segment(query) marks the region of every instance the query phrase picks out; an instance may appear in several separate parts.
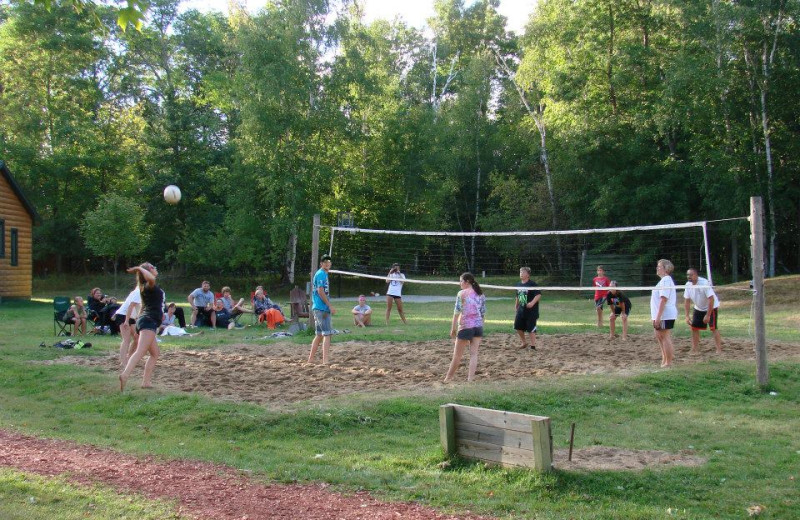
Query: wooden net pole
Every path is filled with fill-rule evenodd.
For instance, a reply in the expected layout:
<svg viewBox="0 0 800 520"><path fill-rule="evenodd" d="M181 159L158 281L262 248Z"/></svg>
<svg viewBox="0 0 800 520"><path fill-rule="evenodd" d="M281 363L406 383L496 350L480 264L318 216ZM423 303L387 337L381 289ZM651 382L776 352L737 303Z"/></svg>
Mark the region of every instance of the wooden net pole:
<svg viewBox="0 0 800 520"><path fill-rule="evenodd" d="M764 238L763 215L763 203L761 197L751 197L750 202L751 213L750 218L751 236L752 280L754 295L754 310L755 350L757 366L757 382L763 388L767 386L769 381L769 371L767 361L765 321L764 265Z"/></svg>
<svg viewBox="0 0 800 520"><path fill-rule="evenodd" d="M316 272L319 267L319 255L320 221L320 214L315 214L313 218L312 241L311 262L311 266L309 280L311 280L310 289L308 296L313 300L313 296L310 291L314 291L313 284L313 279ZM309 308L309 330L314 330L315 325L313 311Z"/></svg>

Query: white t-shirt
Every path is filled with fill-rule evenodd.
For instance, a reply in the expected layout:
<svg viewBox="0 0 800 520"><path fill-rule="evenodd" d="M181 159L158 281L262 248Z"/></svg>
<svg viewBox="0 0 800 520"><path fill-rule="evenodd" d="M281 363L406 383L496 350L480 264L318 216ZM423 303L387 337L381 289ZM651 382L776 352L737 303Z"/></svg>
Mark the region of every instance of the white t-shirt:
<svg viewBox="0 0 800 520"><path fill-rule="evenodd" d="M398 272L388 275L389 284L387 292L387 295L394 296L402 296L402 290L403 282L400 280L405 280L405 275Z"/></svg>
<svg viewBox="0 0 800 520"><path fill-rule="evenodd" d="M125 316L131 304L139 304L141 309L141 294L137 285L128 295L123 303L115 313L115 315L120 315ZM131 318L136 318L138 315L138 310L133 315L132 313Z"/></svg>
<svg viewBox="0 0 800 520"><path fill-rule="evenodd" d="M670 275L665 275L659 282L654 290L652 291L650 304L651 314L651 320L656 320L662 297L666 297L667 301L662 315L661 320L676 320L678 315L676 304L676 292L674 282Z"/></svg>
<svg viewBox="0 0 800 520"><path fill-rule="evenodd" d="M713 296L714 300L713 308L715 309L720 306L720 301L712 287L711 288L708 280L699 276L696 286L689 281L687 281L684 293L684 300L692 300L695 309L704 312L708 312L708 298Z"/></svg>

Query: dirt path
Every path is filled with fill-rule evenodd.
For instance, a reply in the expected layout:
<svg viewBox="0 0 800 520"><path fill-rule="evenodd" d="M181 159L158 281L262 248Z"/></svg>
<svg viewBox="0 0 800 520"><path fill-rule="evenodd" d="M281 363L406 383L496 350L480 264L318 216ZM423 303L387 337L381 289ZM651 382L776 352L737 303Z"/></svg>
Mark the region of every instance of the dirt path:
<svg viewBox="0 0 800 520"><path fill-rule="evenodd" d="M86 485L99 484L110 486L124 493L139 493L151 499L172 499L179 503L179 512L183 517L213 520L305 519L310 520L333 519L383 519L440 520L462 518L485 518L466 513L461 516L446 515L413 503L382 503L363 491L346 496L328 490L324 484L304 485L262 484L228 467L206 463L187 461L160 461L150 458L141 459L94 447L63 441L38 439L0 430L0 465L46 476L68 474L70 481Z"/></svg>

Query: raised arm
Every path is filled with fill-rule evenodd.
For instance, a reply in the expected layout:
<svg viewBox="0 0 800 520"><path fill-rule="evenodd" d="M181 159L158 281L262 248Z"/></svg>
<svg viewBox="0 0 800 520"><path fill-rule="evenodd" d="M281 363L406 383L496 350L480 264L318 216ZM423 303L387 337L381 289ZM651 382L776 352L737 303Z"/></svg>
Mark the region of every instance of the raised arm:
<svg viewBox="0 0 800 520"><path fill-rule="evenodd" d="M148 269L144 267L144 264L133 267L128 268L127 271L129 273L133 273L137 272L141 273L148 287L154 287L156 278Z"/></svg>

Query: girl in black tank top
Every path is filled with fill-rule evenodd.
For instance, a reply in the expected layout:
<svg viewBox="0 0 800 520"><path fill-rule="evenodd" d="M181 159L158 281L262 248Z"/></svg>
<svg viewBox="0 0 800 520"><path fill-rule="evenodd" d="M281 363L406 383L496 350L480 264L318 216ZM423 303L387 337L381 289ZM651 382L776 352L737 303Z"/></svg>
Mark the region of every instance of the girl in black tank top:
<svg viewBox="0 0 800 520"><path fill-rule="evenodd" d="M163 313L164 293L156 283L158 272L157 268L149 263L144 263L138 266L129 268L126 272L135 273L142 300L142 310L137 321L136 327L139 332L139 339L136 350L129 359L119 378L120 391L123 391L131 372L145 354L149 352L149 357L145 364L142 388L148 388L152 386L151 381L156 362L161 353L156 340L156 332L161 323Z"/></svg>

